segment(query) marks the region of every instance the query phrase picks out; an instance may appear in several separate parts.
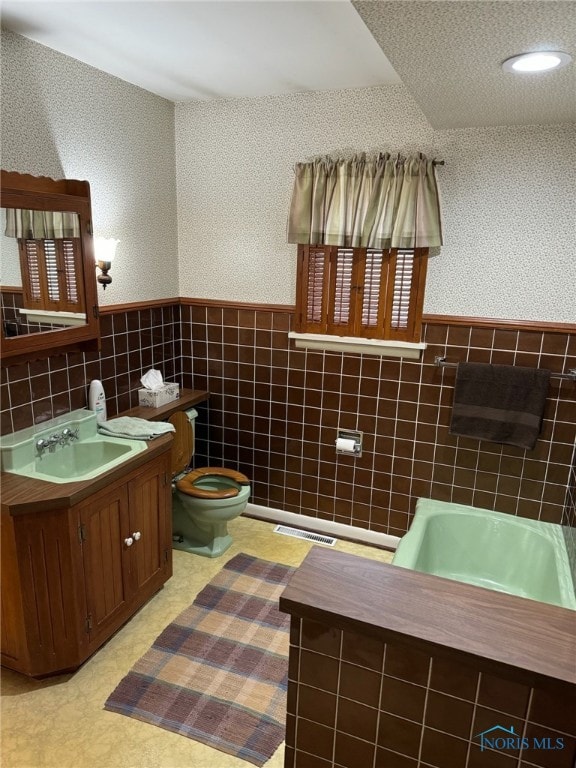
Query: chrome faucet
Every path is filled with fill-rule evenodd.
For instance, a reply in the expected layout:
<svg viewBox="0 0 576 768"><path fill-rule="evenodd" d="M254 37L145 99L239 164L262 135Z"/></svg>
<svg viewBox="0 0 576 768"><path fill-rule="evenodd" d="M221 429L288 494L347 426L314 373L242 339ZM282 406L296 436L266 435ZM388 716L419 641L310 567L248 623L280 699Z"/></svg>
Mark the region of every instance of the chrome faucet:
<svg viewBox="0 0 576 768"><path fill-rule="evenodd" d="M54 433L46 438L41 438L37 440L35 445L39 456L42 456L46 448L52 454L55 450L57 445L65 445L75 440L79 440L78 429L74 430L65 427L61 433Z"/></svg>
<svg viewBox="0 0 576 768"><path fill-rule="evenodd" d="M79 429L73 430L69 428L64 428L61 434L60 439L60 444L65 444L79 439L78 430Z"/></svg>
<svg viewBox="0 0 576 768"><path fill-rule="evenodd" d="M60 444L62 439L60 434L56 433L49 436L46 441L49 452L52 453L54 452L57 445Z"/></svg>
<svg viewBox="0 0 576 768"><path fill-rule="evenodd" d="M43 452L48 448L49 444L47 440L42 438L36 441L36 448L39 456L42 456Z"/></svg>

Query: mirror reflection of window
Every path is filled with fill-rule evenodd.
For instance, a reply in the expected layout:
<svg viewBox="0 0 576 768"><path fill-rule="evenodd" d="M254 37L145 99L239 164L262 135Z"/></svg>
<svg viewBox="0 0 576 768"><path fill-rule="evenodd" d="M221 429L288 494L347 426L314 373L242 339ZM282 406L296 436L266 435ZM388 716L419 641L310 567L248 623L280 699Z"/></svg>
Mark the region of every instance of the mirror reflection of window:
<svg viewBox="0 0 576 768"><path fill-rule="evenodd" d="M19 238L20 262L24 288L24 307L32 309L41 309L51 311L84 312L83 298L78 289L78 278L81 268L80 238L68 239L27 239Z"/></svg>
<svg viewBox="0 0 576 768"><path fill-rule="evenodd" d="M93 243L90 186L86 180L70 179L55 179L0 169L1 204L5 211L5 226L0 229L0 246L2 253L0 296L2 304L0 363L4 365L59 353L72 349L94 349L100 336L97 286Z"/></svg>
<svg viewBox="0 0 576 768"><path fill-rule="evenodd" d="M72 325L81 325L86 323L84 296L82 289L82 254L79 219L77 213L14 209L2 210L2 299L5 334L11 336L51 330Z"/></svg>

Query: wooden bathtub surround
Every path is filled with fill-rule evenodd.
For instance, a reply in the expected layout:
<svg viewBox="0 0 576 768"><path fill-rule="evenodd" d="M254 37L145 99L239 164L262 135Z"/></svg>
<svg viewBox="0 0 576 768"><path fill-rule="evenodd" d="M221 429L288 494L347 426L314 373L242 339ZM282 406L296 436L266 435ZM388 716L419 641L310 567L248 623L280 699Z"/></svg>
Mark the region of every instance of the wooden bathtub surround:
<svg viewBox="0 0 576 768"><path fill-rule="evenodd" d="M171 455L173 436L169 433L149 441L145 450L106 473L90 480L60 484L31 479L10 473L2 473L1 536L1 664L36 678L76 669L136 612L172 576ZM208 399L208 392L183 389L179 400L159 408L138 408L124 414L155 420Z"/></svg>
<svg viewBox="0 0 576 768"><path fill-rule="evenodd" d="M459 657L461 661L479 663L495 671L532 681L540 677L576 685L576 612L550 605L342 553L314 547L309 553L280 598L281 611L344 629L362 630L368 634Z"/></svg>
<svg viewBox="0 0 576 768"><path fill-rule="evenodd" d="M383 768L399 765L416 767L420 762L439 768L487 768L498 765L507 756L481 750L476 735L493 726L514 724L517 733L563 738L565 749L555 753L535 750L510 763L515 767L532 765L555 768L572 768L576 746L576 612L342 553L316 547L311 550L280 597L280 608L291 615L291 635L285 768L373 765Z"/></svg>

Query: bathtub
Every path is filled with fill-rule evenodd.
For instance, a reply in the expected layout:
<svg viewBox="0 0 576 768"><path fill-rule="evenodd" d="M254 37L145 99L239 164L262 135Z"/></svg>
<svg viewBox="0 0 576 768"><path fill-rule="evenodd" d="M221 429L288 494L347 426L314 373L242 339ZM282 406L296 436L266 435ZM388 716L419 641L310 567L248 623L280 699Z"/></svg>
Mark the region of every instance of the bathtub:
<svg viewBox="0 0 576 768"><path fill-rule="evenodd" d="M401 540L392 561L395 565L576 610L575 591L562 528L558 525L472 507L427 499L418 499L415 516L408 532Z"/></svg>

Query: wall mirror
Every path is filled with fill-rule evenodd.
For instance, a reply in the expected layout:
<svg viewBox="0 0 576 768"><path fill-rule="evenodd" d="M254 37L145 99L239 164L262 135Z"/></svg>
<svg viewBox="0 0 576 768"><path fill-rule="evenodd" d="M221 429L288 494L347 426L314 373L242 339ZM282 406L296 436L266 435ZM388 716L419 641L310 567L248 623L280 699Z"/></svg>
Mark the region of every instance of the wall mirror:
<svg viewBox="0 0 576 768"><path fill-rule="evenodd" d="M98 310L89 182L67 179L57 180L1 170L0 249L0 284L2 317L0 358L4 364L49 354L67 347L97 345L99 338Z"/></svg>

